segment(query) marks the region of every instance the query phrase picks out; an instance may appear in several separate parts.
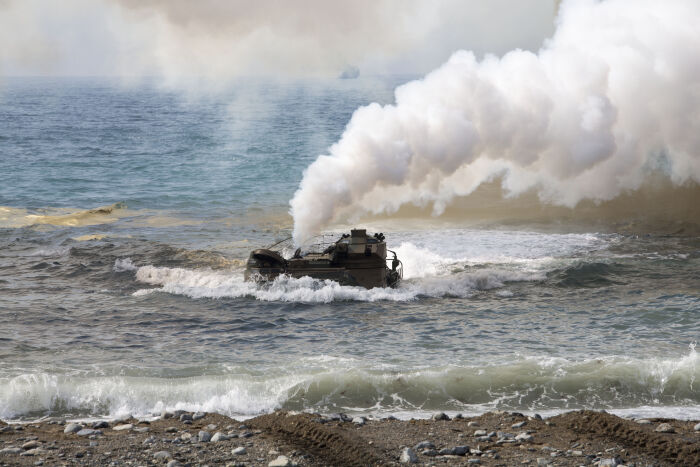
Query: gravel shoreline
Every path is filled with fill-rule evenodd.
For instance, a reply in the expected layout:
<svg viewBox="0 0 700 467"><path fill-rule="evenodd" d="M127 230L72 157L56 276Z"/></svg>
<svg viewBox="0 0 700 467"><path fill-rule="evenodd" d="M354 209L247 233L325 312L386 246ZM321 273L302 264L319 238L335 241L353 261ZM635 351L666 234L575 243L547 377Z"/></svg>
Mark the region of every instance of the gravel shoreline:
<svg viewBox="0 0 700 467"><path fill-rule="evenodd" d="M545 419L509 412L490 412L477 417L451 417L436 413L431 420L411 420L351 418L341 414L326 415L277 412L241 422L219 414L177 412L163 414L154 420L123 419L116 421L78 424L56 421L8 425L0 421L0 465L164 465L171 467L190 465L256 466L397 465L473 465L496 466L531 465L573 466L586 465L613 466L622 465L631 466L700 465L700 423L670 419L628 420L604 412L586 411L570 412Z"/></svg>

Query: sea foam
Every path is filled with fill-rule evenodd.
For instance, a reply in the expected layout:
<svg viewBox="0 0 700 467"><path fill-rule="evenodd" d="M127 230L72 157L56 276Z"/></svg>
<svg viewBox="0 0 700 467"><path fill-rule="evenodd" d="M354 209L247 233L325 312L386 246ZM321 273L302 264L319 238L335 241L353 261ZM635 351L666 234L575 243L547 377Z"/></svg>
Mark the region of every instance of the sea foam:
<svg viewBox="0 0 700 467"><path fill-rule="evenodd" d="M249 297L264 301L324 303L346 300L357 301L408 301L426 297L470 297L476 292L502 288L513 282L540 281L546 279L547 273L572 263L579 254L605 249L611 241L605 236L572 234L560 235L520 232L510 232L463 230L432 232L395 233L395 239L400 245L394 249L404 265L404 280L395 288L375 288L368 290L360 287L342 286L335 281L314 279L309 277L295 278L283 275L265 284L244 281L241 266L222 270L160 267L152 265L134 266L128 259L118 260L113 267L118 272L134 267L136 281L159 287L137 290L133 295L141 296L162 292L197 298L228 298ZM513 293L501 293L500 297L507 298Z"/></svg>
<svg viewBox="0 0 700 467"><path fill-rule="evenodd" d="M328 412L343 411L367 414L400 414L423 417L436 409L476 414L495 409L527 411L549 414L582 408L613 409L629 415L668 416L690 419L700 416L700 398L696 383L700 374L700 358L692 348L688 354L676 357L636 358L621 356L605 356L583 359L537 356L519 356L508 362L469 365L465 362L439 367L416 367L325 355L282 362L277 366L255 367L219 365L202 373L158 376L115 370L97 369L76 374L52 374L47 372L0 377L0 418L11 419L70 414L75 417L113 417L125 414L140 416L167 410L211 411L237 417L247 417L280 409Z"/></svg>
<svg viewBox="0 0 700 467"><path fill-rule="evenodd" d="M533 273L488 269L438 276L431 276L405 280L397 288L380 288L366 289L361 287L345 286L330 280L320 280L309 277L294 278L286 275L280 276L265 284L244 281L242 271L232 271L225 273L219 271L147 266L141 266L136 272L136 279L143 283L160 286L158 289L140 289L133 294L139 296L150 294L155 291L187 296L193 298L227 298L250 297L265 301L325 303L342 300L366 301L370 302L379 300L398 301L408 301L423 297L467 297L478 291L494 289L502 287L508 282L541 280L545 276L541 273Z"/></svg>

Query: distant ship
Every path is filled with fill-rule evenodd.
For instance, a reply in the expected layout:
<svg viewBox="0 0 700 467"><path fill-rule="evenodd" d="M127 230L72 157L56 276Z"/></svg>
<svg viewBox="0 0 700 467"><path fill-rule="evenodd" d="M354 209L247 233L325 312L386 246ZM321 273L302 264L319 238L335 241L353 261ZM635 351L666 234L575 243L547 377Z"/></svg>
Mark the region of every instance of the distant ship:
<svg viewBox="0 0 700 467"><path fill-rule="evenodd" d="M384 236L381 232L369 237L364 229L353 229L350 234L344 234L334 242L317 244L315 250L303 254L298 248L292 258L286 260L280 252L272 249L283 243L281 242L266 249L256 249L250 253L244 276L247 281L265 282L284 274L297 278L308 276L318 279L336 281L343 285L359 286L367 288L396 286L403 277L403 265L394 252L387 249ZM387 252L392 253L391 268L387 264Z"/></svg>
<svg viewBox="0 0 700 467"><path fill-rule="evenodd" d="M359 77L360 73L360 71L358 67L354 66L347 66L339 76L339 79L355 79Z"/></svg>

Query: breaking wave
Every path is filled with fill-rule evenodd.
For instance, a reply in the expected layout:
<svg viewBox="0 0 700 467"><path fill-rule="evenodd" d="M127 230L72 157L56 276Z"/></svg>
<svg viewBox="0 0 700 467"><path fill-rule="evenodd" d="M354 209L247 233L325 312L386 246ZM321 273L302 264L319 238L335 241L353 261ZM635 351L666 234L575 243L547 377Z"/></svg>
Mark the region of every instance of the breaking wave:
<svg viewBox="0 0 700 467"><path fill-rule="evenodd" d="M123 259L119 259L115 260L115 263L113 267L113 272L121 272L134 271L138 269L133 263L130 258L125 258Z"/></svg>
<svg viewBox="0 0 700 467"><path fill-rule="evenodd" d="M254 371L244 367L220 366L198 375L142 375L122 370L113 375L82 372L74 375L42 373L0 377L0 417L4 419L29 418L50 415L94 416L147 415L167 409L201 410L245 417L280 409L329 412L344 411L369 414L398 413L420 416L435 410L446 410L475 413L496 409L553 412L583 408L614 409L634 414L635 408L648 415L663 416L667 410L684 407L682 418L699 417L700 393L697 388L700 371L700 358L692 348L689 354L675 358L639 358L611 356L580 360L546 357L517 357L507 363L408 368L326 356L297 360L278 367L260 368Z"/></svg>

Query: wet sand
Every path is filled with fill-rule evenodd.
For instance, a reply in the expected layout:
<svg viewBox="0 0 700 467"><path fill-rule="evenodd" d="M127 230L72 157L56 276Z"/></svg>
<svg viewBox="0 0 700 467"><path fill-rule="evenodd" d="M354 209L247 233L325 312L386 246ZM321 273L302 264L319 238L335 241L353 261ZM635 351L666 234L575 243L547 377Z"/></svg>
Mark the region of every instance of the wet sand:
<svg viewBox="0 0 700 467"><path fill-rule="evenodd" d="M700 431L695 430L696 422L667 419L629 420L602 412L576 411L544 419L508 412L491 412L477 417L404 421L392 419L351 419L343 415L326 416L277 412L241 422L218 414L167 413L155 420L126 419L93 425L89 422L76 427L62 421L48 421L18 425L0 424L0 465L196 465L253 466L286 465L290 466L399 465L413 461L416 465L483 465L488 466L543 465L571 466L586 465L624 465L631 466L700 465Z"/></svg>

